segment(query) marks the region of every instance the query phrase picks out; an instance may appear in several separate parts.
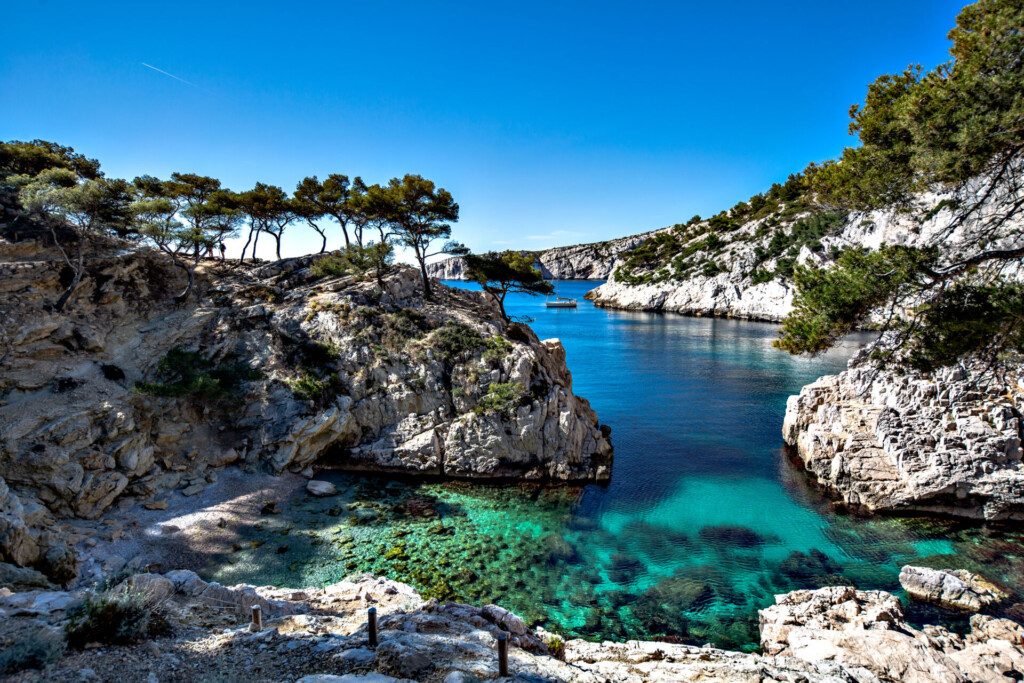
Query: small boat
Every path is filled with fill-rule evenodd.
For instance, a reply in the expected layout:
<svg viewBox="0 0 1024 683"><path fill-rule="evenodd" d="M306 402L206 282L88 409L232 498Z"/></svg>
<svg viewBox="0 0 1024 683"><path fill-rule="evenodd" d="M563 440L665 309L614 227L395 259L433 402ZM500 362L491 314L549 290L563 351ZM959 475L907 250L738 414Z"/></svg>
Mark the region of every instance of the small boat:
<svg viewBox="0 0 1024 683"><path fill-rule="evenodd" d="M558 297L553 300L547 300L545 303L546 307L551 308L577 308L577 301L578 300L566 297Z"/></svg>

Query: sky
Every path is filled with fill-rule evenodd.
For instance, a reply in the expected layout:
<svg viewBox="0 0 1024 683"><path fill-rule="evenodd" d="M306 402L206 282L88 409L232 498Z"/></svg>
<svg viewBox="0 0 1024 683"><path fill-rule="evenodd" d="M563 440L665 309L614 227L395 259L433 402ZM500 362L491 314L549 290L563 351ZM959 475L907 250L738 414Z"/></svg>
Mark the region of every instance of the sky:
<svg viewBox="0 0 1024 683"><path fill-rule="evenodd" d="M22 0L4 9L4 39L0 43L0 140L43 138L66 144L100 161L108 177L187 171L218 177L231 189L244 190L261 180L291 190L304 176L343 173L373 182L417 172L451 191L462 210L452 235L476 251L511 248L538 249L628 235L715 213L856 142L847 134L848 110L875 77L917 63L929 68L949 58L947 34L963 0L809 0L689 2L403 2L101 2ZM319 236L297 224L284 237L285 256L319 250ZM330 247L342 241L334 225Z"/></svg>

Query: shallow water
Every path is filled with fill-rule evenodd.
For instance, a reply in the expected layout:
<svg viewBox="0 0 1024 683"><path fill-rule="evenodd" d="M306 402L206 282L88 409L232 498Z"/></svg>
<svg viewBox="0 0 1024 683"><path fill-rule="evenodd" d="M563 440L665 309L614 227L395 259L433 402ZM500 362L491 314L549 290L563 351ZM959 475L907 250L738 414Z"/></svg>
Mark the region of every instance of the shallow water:
<svg viewBox="0 0 1024 683"><path fill-rule="evenodd" d="M217 580L296 585L327 584L355 571L368 571L411 583L429 595L478 603L495 601L550 629L585 638L656 638L755 649L757 641L757 609L770 605L776 592L838 583L897 591L899 566L908 563L975 569L1019 592L1024 578L1020 533L978 529L927 519L858 518L834 514L783 455L780 431L787 396L821 375L840 371L858 343L854 340L819 358L795 358L771 348L776 326L757 323L602 310L581 298L597 282L557 282L558 294L581 300L578 309L545 309L541 298L510 297L509 313L530 317L540 338L559 337L565 345L576 392L589 399L602 421L612 426L615 460L611 484L577 488L400 481L331 473L343 495L329 499L294 498L280 514L242 531L245 540L229 564L209 568ZM910 605L912 618L960 626L963 618Z"/></svg>

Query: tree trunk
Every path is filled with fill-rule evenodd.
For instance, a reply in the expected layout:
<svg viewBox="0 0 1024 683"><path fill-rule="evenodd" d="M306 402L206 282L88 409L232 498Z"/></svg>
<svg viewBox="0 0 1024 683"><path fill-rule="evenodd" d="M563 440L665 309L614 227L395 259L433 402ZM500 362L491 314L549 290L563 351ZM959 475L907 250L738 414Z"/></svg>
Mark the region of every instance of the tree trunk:
<svg viewBox="0 0 1024 683"><path fill-rule="evenodd" d="M253 238L254 229L251 225L247 238L247 240L242 250L240 258L240 263L244 262L245 256L251 242Z"/></svg>
<svg viewBox="0 0 1024 683"><path fill-rule="evenodd" d="M274 237L275 241L275 247L277 260L281 260L281 234L271 232L270 234Z"/></svg>
<svg viewBox="0 0 1024 683"><path fill-rule="evenodd" d="M347 227L347 221L341 217L337 215L334 216L338 222L343 234L345 248L347 251L350 247L350 241L348 232Z"/></svg>
<svg viewBox="0 0 1024 683"><path fill-rule="evenodd" d="M195 279L195 269L198 263L198 260L190 267L182 263L176 258L172 256L172 260L175 265L185 271L187 276L187 283L185 289L174 297L176 303L182 303L187 300L193 288Z"/></svg>
<svg viewBox="0 0 1024 683"><path fill-rule="evenodd" d="M256 257L257 251L258 241L260 236L262 232L262 229L257 229L253 245L252 252L252 257L254 261L256 260L257 256Z"/></svg>
<svg viewBox="0 0 1024 683"><path fill-rule="evenodd" d="M504 305L504 301L507 294L507 291L502 293L500 297L497 298L498 303L501 316L504 322L508 323L510 320L506 312Z"/></svg>
<svg viewBox="0 0 1024 683"><path fill-rule="evenodd" d="M55 303L55 312L62 312L65 306L80 284L83 276L84 268L84 253L81 236L79 238L77 248L77 262L74 266L68 262L71 266L74 274L71 282L68 287L61 295Z"/></svg>
<svg viewBox="0 0 1024 683"><path fill-rule="evenodd" d="M425 265L425 256L422 250L418 247L414 247L415 255L420 267L421 278L424 294L424 299L429 301L432 297L432 293Z"/></svg>

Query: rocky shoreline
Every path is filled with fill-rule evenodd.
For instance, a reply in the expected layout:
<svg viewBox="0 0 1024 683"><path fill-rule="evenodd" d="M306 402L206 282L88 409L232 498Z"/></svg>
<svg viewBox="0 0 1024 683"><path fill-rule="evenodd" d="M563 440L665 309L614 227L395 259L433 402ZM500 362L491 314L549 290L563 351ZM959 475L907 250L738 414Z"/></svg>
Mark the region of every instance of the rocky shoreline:
<svg viewBox="0 0 1024 683"><path fill-rule="evenodd" d="M1024 628L1011 621L978 615L971 618L970 631L963 637L936 625L917 629L906 623L899 601L888 593L841 587L805 590L777 596L776 604L760 612L762 654L745 654L712 648L656 642L596 643L562 639L555 634L529 628L518 616L493 604L482 607L424 599L408 585L366 575L350 577L324 588L287 589L211 583L188 571L176 570L161 574L137 574L107 592L110 596L132 594L167 622L161 634L144 642L65 649L61 642L68 620L85 593L54 591L0 592L0 637L7 649L50 643L52 658L44 668L24 670L8 681L74 680L190 681L195 679L372 683L500 680L580 682L691 681L695 680L852 682L893 681L985 681L1017 676L1024 670ZM498 675L497 638L509 639L509 678ZM367 610L372 606L378 614L378 644L368 643ZM252 624L254 605L260 610L260 625Z"/></svg>
<svg viewBox="0 0 1024 683"><path fill-rule="evenodd" d="M301 471L322 460L351 470L480 479L599 481L609 478L612 452L608 434L585 399L574 395L562 345L556 340L540 341L527 326L505 324L483 296L441 288L436 302L423 302L414 271L398 267L380 283L369 277L317 275L315 256L229 269L207 263L194 302L180 306L172 299L182 277L165 256L151 251L113 249L89 259L89 272L67 315L49 313L47 306L60 292L60 263L34 245L2 243L3 347L0 364L0 561L37 569L63 584L77 572L76 553L64 537L60 519L98 519L115 504L159 506L168 490L195 496L215 480L221 467Z"/></svg>
<svg viewBox="0 0 1024 683"><path fill-rule="evenodd" d="M930 513L988 521L1024 520L1024 473L1021 412L1024 407L1024 388L1018 370L995 373L971 366L943 369L932 375L881 369L855 359L850 368L838 375L822 377L788 400L782 436L810 476L847 508L869 512Z"/></svg>

